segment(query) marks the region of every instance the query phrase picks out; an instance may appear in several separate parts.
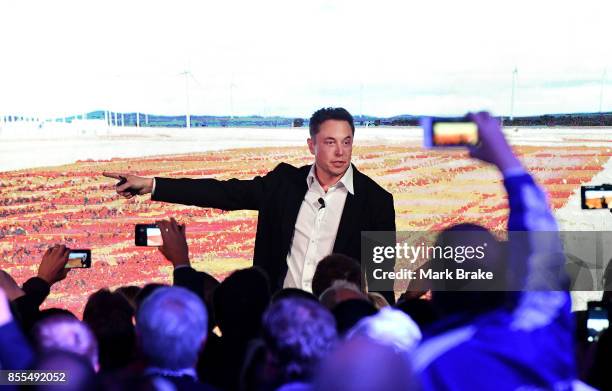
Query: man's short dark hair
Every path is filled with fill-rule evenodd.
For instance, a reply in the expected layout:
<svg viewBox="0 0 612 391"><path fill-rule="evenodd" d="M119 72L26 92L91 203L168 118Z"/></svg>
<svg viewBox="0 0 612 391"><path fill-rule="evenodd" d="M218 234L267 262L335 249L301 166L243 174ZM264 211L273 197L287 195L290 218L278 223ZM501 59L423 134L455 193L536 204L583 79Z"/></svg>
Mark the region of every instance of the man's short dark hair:
<svg viewBox="0 0 612 391"><path fill-rule="evenodd" d="M322 259L317 265L312 282L312 292L318 299L326 289L332 286L333 282L337 280L345 280L350 282L361 288L361 268L359 262L352 258L342 254L333 253Z"/></svg>
<svg viewBox="0 0 612 391"><path fill-rule="evenodd" d="M322 108L316 111L310 118L309 125L310 137L314 138L319 131L320 125L327 120L336 120L347 121L351 127L353 135L355 131L355 128L353 118L351 114L345 109L340 107L336 108L329 107L327 108Z"/></svg>

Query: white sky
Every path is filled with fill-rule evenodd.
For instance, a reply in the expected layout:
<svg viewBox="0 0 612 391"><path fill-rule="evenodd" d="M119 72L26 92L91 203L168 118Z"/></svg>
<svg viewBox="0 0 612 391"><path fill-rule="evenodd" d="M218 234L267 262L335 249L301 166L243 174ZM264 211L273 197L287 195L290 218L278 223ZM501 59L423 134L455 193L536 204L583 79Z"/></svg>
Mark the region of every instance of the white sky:
<svg viewBox="0 0 612 391"><path fill-rule="evenodd" d="M186 108L185 70L190 70L189 97L192 114L277 115L306 117L321 106L344 106L355 114L379 115L414 114L456 115L471 110L489 109L497 114L509 114L513 68L518 70L514 115L554 112L598 111L603 84L602 110L612 112L612 22L612 1L390 1L260 0L186 1L131 1L1 0L0 11L0 113L55 115L103 109L184 115Z"/></svg>

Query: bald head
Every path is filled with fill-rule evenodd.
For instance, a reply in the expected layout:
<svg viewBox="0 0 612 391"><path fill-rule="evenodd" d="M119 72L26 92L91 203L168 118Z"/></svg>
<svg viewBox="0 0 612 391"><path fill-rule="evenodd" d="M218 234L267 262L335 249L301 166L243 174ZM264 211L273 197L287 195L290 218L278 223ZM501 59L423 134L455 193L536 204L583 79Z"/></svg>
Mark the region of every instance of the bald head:
<svg viewBox="0 0 612 391"><path fill-rule="evenodd" d="M324 361L314 383L314 391L385 391L389 390L402 391L414 390L409 362L406 355L395 350L389 346L381 345L367 338L355 338L344 343L338 348Z"/></svg>

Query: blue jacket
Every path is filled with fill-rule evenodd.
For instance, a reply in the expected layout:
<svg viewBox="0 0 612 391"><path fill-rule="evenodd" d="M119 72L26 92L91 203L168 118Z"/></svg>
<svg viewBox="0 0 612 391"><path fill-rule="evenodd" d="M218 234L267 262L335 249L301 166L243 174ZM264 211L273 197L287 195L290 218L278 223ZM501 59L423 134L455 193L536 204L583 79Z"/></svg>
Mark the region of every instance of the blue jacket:
<svg viewBox="0 0 612 391"><path fill-rule="evenodd" d="M508 194L510 210L508 231L523 231L519 243L510 243L513 262L517 254L521 256L526 266L525 287L515 308L494 310L477 317L467 324L425 340L416 351L414 359L415 370L419 375L423 390L550 390L570 390L575 376L574 352L572 335L573 331L570 296L564 288L563 276L557 272L562 268L561 245L556 235L543 236L548 240L542 240L541 231L557 232L558 228L547 203L546 196L527 173L519 172L504 177L504 184ZM516 248L520 242L521 248Z"/></svg>

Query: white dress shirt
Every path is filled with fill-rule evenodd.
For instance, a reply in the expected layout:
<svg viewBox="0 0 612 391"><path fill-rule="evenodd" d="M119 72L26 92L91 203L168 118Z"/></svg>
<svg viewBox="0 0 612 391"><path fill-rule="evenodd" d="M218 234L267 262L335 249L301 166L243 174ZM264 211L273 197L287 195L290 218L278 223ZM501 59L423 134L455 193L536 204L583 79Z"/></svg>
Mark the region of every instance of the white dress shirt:
<svg viewBox="0 0 612 391"><path fill-rule="evenodd" d="M283 287L293 287L312 292L312 281L318 262L326 256L332 253L346 198L348 193L354 194L353 181L353 171L350 165L342 178L325 192L315 176L315 167L313 163L306 179L308 188L299 210L291 245L287 258L288 271L284 281ZM325 207L320 204L319 199L323 199Z"/></svg>

